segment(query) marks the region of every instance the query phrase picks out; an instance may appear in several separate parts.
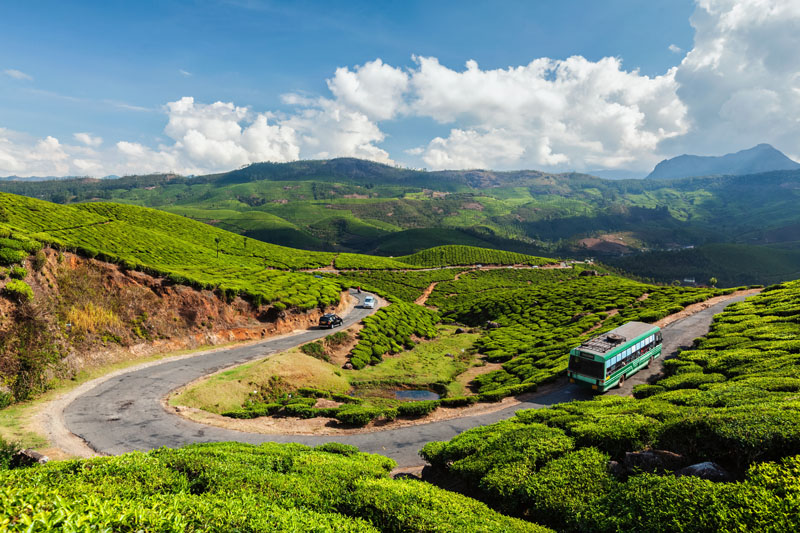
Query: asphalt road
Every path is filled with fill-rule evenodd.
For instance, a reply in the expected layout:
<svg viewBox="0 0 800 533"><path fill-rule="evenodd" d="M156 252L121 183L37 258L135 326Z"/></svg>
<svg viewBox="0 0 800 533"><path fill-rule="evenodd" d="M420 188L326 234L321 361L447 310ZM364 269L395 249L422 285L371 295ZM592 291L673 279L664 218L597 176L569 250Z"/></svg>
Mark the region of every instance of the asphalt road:
<svg viewBox="0 0 800 533"><path fill-rule="evenodd" d="M273 442L296 442L313 445L334 441L355 445L363 452L378 453L394 458L400 468L423 464L417 453L425 443L436 440L447 440L468 429L510 418L518 410L544 407L555 403L592 398L592 392L563 381L545 387L539 392L520 397L520 404L491 413L388 430L345 436L303 436L255 434L208 426L185 419L164 409L161 402L170 392L198 378L225 368L276 353L327 335L330 331L313 329L299 334L251 345L199 355L125 373L102 383L77 398L65 408L64 416L68 429L83 439L97 452L105 454L119 454L137 450L144 451L160 447L179 447L190 443L232 441L252 443ZM672 324L664 328L664 356L668 357L707 332L713 316L730 303L743 300L742 296L718 304ZM624 387L606 394L629 394L632 387L660 371L661 365L659 361L627 381ZM345 327L360 320L372 311L356 307L345 319Z"/></svg>

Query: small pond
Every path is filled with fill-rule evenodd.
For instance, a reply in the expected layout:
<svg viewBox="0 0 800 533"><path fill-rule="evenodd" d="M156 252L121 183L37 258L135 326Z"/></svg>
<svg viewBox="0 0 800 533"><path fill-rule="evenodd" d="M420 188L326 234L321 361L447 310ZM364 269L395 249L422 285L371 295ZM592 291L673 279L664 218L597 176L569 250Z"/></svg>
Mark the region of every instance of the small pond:
<svg viewBox="0 0 800 533"><path fill-rule="evenodd" d="M410 400L414 401L429 400L436 400L441 397L437 394L428 390L394 390L395 399L402 400Z"/></svg>

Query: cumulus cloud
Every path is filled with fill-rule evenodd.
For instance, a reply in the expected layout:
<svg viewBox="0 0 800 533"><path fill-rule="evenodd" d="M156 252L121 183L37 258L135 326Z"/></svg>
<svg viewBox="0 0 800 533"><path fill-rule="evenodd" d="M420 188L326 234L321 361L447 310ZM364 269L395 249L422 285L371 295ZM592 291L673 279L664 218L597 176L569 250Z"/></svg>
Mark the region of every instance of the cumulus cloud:
<svg viewBox="0 0 800 533"><path fill-rule="evenodd" d="M681 54L685 51L682 48L674 44L670 44L668 47L668 50L673 53L677 54Z"/></svg>
<svg viewBox="0 0 800 533"><path fill-rule="evenodd" d="M97 147L101 145L103 141L102 137L97 136L93 136L88 133L74 133L73 136L76 140L85 145L91 147Z"/></svg>
<svg viewBox="0 0 800 533"><path fill-rule="evenodd" d="M33 77L26 73L16 69L6 69L2 72L8 76L15 79L25 81L32 81Z"/></svg>
<svg viewBox="0 0 800 533"><path fill-rule="evenodd" d="M452 130L449 137L433 139L423 152L423 160L432 168L468 168L479 162L482 167L507 168L511 166L561 167L618 166L638 160L651 158L660 141L686 132L686 110L677 96L673 70L654 78L623 70L617 58L605 58L595 63L577 55L564 60L540 58L524 66L505 69L482 70L474 60L467 62L465 70L457 71L441 65L435 58L417 58L419 67L412 75L411 82L415 99L410 105L416 114L430 117L442 123L457 123L463 126Z"/></svg>
<svg viewBox="0 0 800 533"><path fill-rule="evenodd" d="M711 153L748 147L760 142L769 142L785 150L796 150L800 140L800 77L800 34L796 31L800 23L800 2L788 0L700 0L691 19L695 32L694 47L686 56L677 70L678 94L688 108L692 123L692 131L674 144L675 148Z"/></svg>
<svg viewBox="0 0 800 533"><path fill-rule="evenodd" d="M359 111L372 120L386 120L394 117L405 108L405 95L409 82L409 75L401 69L384 64L380 58L351 70L347 67L337 68L333 78L328 80L327 85L337 101L345 107Z"/></svg>

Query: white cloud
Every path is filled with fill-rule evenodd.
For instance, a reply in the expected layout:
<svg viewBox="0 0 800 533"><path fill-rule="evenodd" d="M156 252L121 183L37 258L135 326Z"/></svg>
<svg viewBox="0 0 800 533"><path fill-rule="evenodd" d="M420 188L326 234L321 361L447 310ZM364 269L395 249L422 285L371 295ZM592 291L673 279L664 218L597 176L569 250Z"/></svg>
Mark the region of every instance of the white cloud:
<svg viewBox="0 0 800 533"><path fill-rule="evenodd" d="M525 66L483 71L474 60L467 62L465 70L459 72L443 66L434 58L417 58L419 68L412 73L411 82L415 99L409 105L415 114L430 117L444 124L458 123L447 139L435 138L427 147L422 159L432 168L468 168L472 166L499 168L520 167L557 167L618 166L638 160L651 158L661 140L682 134L686 130L685 109L675 94L674 70L654 78L622 70L619 60L608 57L594 63L578 55L564 60L538 59Z"/></svg>
<svg viewBox="0 0 800 533"><path fill-rule="evenodd" d="M337 68L333 78L328 80L327 84L337 101L344 106L361 112L371 119L376 120L384 120L392 118L405 107L404 94L408 88L409 76L400 69L384 64L380 58L357 67L352 72L348 67Z"/></svg>
<svg viewBox="0 0 800 533"><path fill-rule="evenodd" d="M720 153L749 147L760 142L769 142L780 148L790 150L800 144L800 67L800 34L796 31L800 24L800 3L792 0L698 0L697 8L691 19L695 32L694 46L679 66L676 76L679 85L678 94L688 107L692 122L692 132L672 144L675 150L690 150L694 153Z"/></svg>
<svg viewBox="0 0 800 533"><path fill-rule="evenodd" d="M102 137L97 136L93 136L88 133L74 133L73 137L78 141L89 147L97 147L101 145L103 141Z"/></svg>
<svg viewBox="0 0 800 533"><path fill-rule="evenodd" d="M183 69L179 69L178 71L182 76L187 77L192 77L193 75L192 73Z"/></svg>
<svg viewBox="0 0 800 533"><path fill-rule="evenodd" d="M2 71L6 75L15 79L25 81L32 81L33 77L26 73L16 69L6 69Z"/></svg>
<svg viewBox="0 0 800 533"><path fill-rule="evenodd" d="M668 50L673 53L677 54L681 54L685 51L682 48L674 44L670 44L668 47Z"/></svg>

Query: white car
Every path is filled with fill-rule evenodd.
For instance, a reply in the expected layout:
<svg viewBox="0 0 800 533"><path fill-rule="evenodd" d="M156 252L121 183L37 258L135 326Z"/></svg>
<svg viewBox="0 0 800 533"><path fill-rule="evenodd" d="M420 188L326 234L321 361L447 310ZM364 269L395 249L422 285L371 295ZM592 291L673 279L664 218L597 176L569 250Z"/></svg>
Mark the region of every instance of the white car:
<svg viewBox="0 0 800 533"><path fill-rule="evenodd" d="M376 303L375 298L372 296L366 296L363 302L362 307L368 309L372 309L375 307Z"/></svg>

